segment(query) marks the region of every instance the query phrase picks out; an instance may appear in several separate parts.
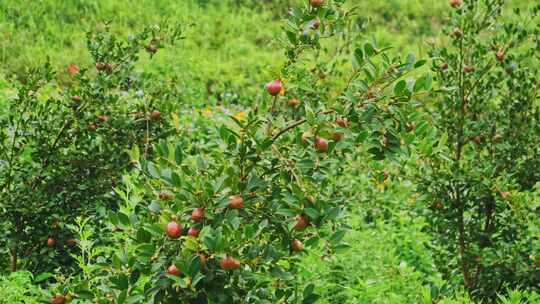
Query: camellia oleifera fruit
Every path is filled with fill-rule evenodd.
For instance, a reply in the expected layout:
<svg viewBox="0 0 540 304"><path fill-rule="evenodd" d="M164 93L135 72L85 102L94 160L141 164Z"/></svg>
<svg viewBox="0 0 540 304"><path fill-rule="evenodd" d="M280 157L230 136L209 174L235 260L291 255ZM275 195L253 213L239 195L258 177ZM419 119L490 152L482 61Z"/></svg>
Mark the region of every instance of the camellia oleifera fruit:
<svg viewBox="0 0 540 304"><path fill-rule="evenodd" d="M54 296L53 296L51 300L51 303L54 304L61 304L65 303L66 300L64 295L58 294Z"/></svg>
<svg viewBox="0 0 540 304"><path fill-rule="evenodd" d="M234 258L228 255L226 256L220 260L220 267L224 270L230 270L239 269L240 267L240 262Z"/></svg>
<svg viewBox="0 0 540 304"><path fill-rule="evenodd" d="M49 247L53 247L55 245L56 241L53 237L49 237L47 240L47 246Z"/></svg>
<svg viewBox="0 0 540 304"><path fill-rule="evenodd" d="M175 221L170 221L166 226L166 235L171 238L176 238L180 236L182 231L181 225Z"/></svg>
<svg viewBox="0 0 540 304"><path fill-rule="evenodd" d="M199 235L200 231L200 230L195 227L190 227L187 234L188 236L197 237Z"/></svg>
<svg viewBox="0 0 540 304"><path fill-rule="evenodd" d="M450 7L451 5L452 7L457 8L461 6L462 4L462 0L449 0Z"/></svg>
<svg viewBox="0 0 540 304"><path fill-rule="evenodd" d="M291 243L291 249L294 251L301 251L305 248L304 247L302 243L302 242L297 239L294 239Z"/></svg>
<svg viewBox="0 0 540 304"><path fill-rule="evenodd" d="M229 199L229 208L234 209L243 209L244 207L244 201L242 197L238 195L234 195L236 196L231 196Z"/></svg>
<svg viewBox="0 0 540 304"><path fill-rule="evenodd" d="M204 209L202 208L196 208L192 211L191 218L194 221L199 221L204 218Z"/></svg>
<svg viewBox="0 0 540 304"><path fill-rule="evenodd" d="M328 150L328 143L324 138L320 137L316 137L314 143L315 149L320 152L327 152Z"/></svg>
<svg viewBox="0 0 540 304"><path fill-rule="evenodd" d="M319 7L323 5L324 4L324 0L310 0L310 5L313 7Z"/></svg>
<svg viewBox="0 0 540 304"><path fill-rule="evenodd" d="M277 96L281 91L282 89L282 85L281 80L277 79L276 79L267 84L266 88L268 93L273 96Z"/></svg>
<svg viewBox="0 0 540 304"><path fill-rule="evenodd" d="M170 265L167 269L167 273L171 275L178 276L180 275L180 272L177 267L174 264Z"/></svg>
<svg viewBox="0 0 540 304"><path fill-rule="evenodd" d="M348 123L347 119L342 117L337 117L336 120L336 124L337 124L342 127L345 128L347 127Z"/></svg>
<svg viewBox="0 0 540 304"><path fill-rule="evenodd" d="M303 215L298 215L296 218L297 221L294 227L295 230L299 231L303 230L307 227L309 223L307 218Z"/></svg>
<svg viewBox="0 0 540 304"><path fill-rule="evenodd" d="M155 110L151 112L150 117L155 120L159 119L161 116L161 112L159 111Z"/></svg>

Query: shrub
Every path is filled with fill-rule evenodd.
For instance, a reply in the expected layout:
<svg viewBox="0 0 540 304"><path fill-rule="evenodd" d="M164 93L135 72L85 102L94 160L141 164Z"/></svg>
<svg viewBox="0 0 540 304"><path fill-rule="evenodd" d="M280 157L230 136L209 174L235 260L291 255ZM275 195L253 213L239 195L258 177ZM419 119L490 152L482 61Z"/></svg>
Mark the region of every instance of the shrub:
<svg viewBox="0 0 540 304"><path fill-rule="evenodd" d="M436 236L436 262L448 281L462 285L474 297L493 300L497 293L504 293L506 288L536 288L540 281L537 258L539 254L538 240L529 232L538 230L537 206L538 202L537 188L540 156L537 143L540 138L538 97L538 72L532 65L538 54L538 30L528 26L535 17L540 7L532 8L530 17L518 11L520 23L501 22L499 18L504 1L466 1L452 9L445 33L449 42L442 46L434 46L430 56L435 58L433 66L441 92L436 101L434 123L438 137L433 145L424 150L427 157L425 170L421 171L420 191L426 194L430 206L426 211L431 223L430 229Z"/></svg>
<svg viewBox="0 0 540 304"><path fill-rule="evenodd" d="M155 27L147 29L125 41L117 39L106 26L104 30L88 34L87 44L96 67L85 68L70 65L65 73L71 74L71 82L64 88L55 82L55 74L50 64L28 70L27 77L16 83L17 96L4 105L7 114L0 116L0 216L3 220L6 238L2 240L10 249L12 271L16 270L19 261L28 269L37 272L49 270L58 265L71 265L69 254L73 249L70 232L65 228L78 215L96 215L108 208L114 208L114 201L107 197L123 170L129 167L130 163L125 150L133 145L140 146L145 154L150 154L152 141L164 137L169 126L166 120L156 118L150 113L158 109L163 111L164 116L170 111L160 102L174 92L163 93L159 86L152 84L135 70L140 51L146 48L152 55L160 48L178 38L181 33L179 27Z"/></svg>
<svg viewBox="0 0 540 304"><path fill-rule="evenodd" d="M340 243L345 233L342 220L347 201L332 178L361 141L378 160L401 149L400 137L405 131L407 113L430 88L430 77L404 78L427 62L410 55L404 60L387 54L388 49L380 49L371 43L357 44L358 32L346 30L353 27L352 12L341 6L344 1L325 1L323 6L291 9L282 41L287 59L279 74L243 115L215 115L213 125L207 119L201 124L193 114L175 122L178 137L154 143L155 157L150 158L136 145L129 153L138 170L124 177L124 187L115 191L121 201L119 211L110 213L111 242L117 244L110 253L81 262L86 272L80 277L63 280L59 275L59 284L52 291L80 298L89 298L101 303L146 301L168 303L181 301L192 303L258 303L293 302L314 303L317 299L313 285L300 286L297 276L297 264L303 250L322 244L325 254L329 255L343 247ZM294 98L298 100L292 107L288 101ZM332 39L326 46L324 38Z"/></svg>

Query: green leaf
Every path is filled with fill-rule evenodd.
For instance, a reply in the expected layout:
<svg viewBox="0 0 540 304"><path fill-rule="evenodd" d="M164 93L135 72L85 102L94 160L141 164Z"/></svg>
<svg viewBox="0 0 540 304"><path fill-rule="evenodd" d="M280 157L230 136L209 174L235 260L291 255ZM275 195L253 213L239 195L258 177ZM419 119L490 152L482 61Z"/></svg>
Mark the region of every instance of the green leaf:
<svg viewBox="0 0 540 304"><path fill-rule="evenodd" d="M41 273L35 277L34 281L35 283L39 283L48 279L49 278L54 276L54 275L48 272L43 272L45 273Z"/></svg>
<svg viewBox="0 0 540 304"><path fill-rule="evenodd" d="M183 152L182 148L180 144L177 144L175 148L175 161L177 165L181 165L183 160Z"/></svg>
<svg viewBox="0 0 540 304"><path fill-rule="evenodd" d="M399 96L403 94L403 92L406 88L407 84L405 80L401 80L395 85L394 90L394 95Z"/></svg>

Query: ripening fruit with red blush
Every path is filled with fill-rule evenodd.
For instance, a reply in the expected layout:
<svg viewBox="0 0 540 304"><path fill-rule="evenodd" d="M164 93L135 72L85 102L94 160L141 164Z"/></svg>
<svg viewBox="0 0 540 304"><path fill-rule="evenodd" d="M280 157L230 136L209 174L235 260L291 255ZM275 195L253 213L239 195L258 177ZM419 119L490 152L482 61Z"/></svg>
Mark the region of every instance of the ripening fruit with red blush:
<svg viewBox="0 0 540 304"><path fill-rule="evenodd" d="M72 97L72 101L76 102L80 102L82 100L81 96L77 95L73 96Z"/></svg>
<svg viewBox="0 0 540 304"><path fill-rule="evenodd" d="M108 122L108 118L109 120L108 116L104 115L102 115L98 117L99 121L103 123L104 123Z"/></svg>
<svg viewBox="0 0 540 304"><path fill-rule="evenodd" d="M158 51L157 47L153 44L150 44L145 47L148 52L152 54L154 54Z"/></svg>
<svg viewBox="0 0 540 304"><path fill-rule="evenodd" d="M334 132L332 135L332 139L337 142L342 140L344 138L344 134L340 132Z"/></svg>
<svg viewBox="0 0 540 304"><path fill-rule="evenodd" d="M273 96L275 96L279 94L281 92L282 88L282 84L280 80L278 79L276 79L267 84L266 88L268 93Z"/></svg>
<svg viewBox="0 0 540 304"><path fill-rule="evenodd" d="M54 238L53 237L49 237L47 240L47 245L48 247L52 247L54 246L56 242Z"/></svg>
<svg viewBox="0 0 540 304"><path fill-rule="evenodd" d="M96 62L95 66L98 71L102 71L106 69L105 67L105 63L103 62Z"/></svg>
<svg viewBox="0 0 540 304"><path fill-rule="evenodd" d="M337 117L336 120L336 124L337 124L342 127L345 128L347 127L348 123L347 119L342 117Z"/></svg>
<svg viewBox="0 0 540 304"><path fill-rule="evenodd" d="M204 215L204 208L195 208L192 212L191 219L194 221L198 221L202 219L203 219Z"/></svg>
<svg viewBox="0 0 540 304"><path fill-rule="evenodd" d="M94 123L90 123L92 124L89 124L88 128L91 130L96 130L97 129L97 125Z"/></svg>
<svg viewBox="0 0 540 304"><path fill-rule="evenodd" d="M189 235L187 236L197 237L199 235L200 231L200 230L194 227L190 227L187 234Z"/></svg>
<svg viewBox="0 0 540 304"><path fill-rule="evenodd" d="M76 239L72 238L71 238L67 240L67 245L71 247L74 247L78 244L77 243Z"/></svg>
<svg viewBox="0 0 540 304"><path fill-rule="evenodd" d="M464 67L464 72L467 73L471 73L475 71L475 67L471 65L468 65Z"/></svg>
<svg viewBox="0 0 540 304"><path fill-rule="evenodd" d="M288 106L291 107L295 107L299 105L300 104L300 100L296 98L292 98L294 99L290 99L288 102Z"/></svg>
<svg viewBox="0 0 540 304"><path fill-rule="evenodd" d="M320 137L316 137L315 141L314 142L315 149L320 152L327 152L328 150L328 143L325 139Z"/></svg>
<svg viewBox="0 0 540 304"><path fill-rule="evenodd" d="M220 263L220 267L224 270L228 270L239 269L240 267L240 262L232 257L228 255L221 259Z"/></svg>
<svg viewBox="0 0 540 304"><path fill-rule="evenodd" d="M320 23L321 23L319 18L317 18L313 20L312 24L312 28L316 30L320 27Z"/></svg>
<svg viewBox="0 0 540 304"><path fill-rule="evenodd" d="M167 268L167 270L168 274L176 276L179 276L180 274L180 272L174 264L173 264L171 265Z"/></svg>
<svg viewBox="0 0 540 304"><path fill-rule="evenodd" d="M305 248L304 247L302 243L302 242L297 239L294 239L291 243L291 249L294 251L301 251Z"/></svg>
<svg viewBox="0 0 540 304"><path fill-rule="evenodd" d="M310 0L310 5L313 7L319 7L323 5L324 4L324 0Z"/></svg>
<svg viewBox="0 0 540 304"><path fill-rule="evenodd" d="M64 304L65 302L65 296L60 294L56 294L58 295L53 296L51 300L51 303L54 304Z"/></svg>
<svg viewBox="0 0 540 304"><path fill-rule="evenodd" d="M231 196L229 199L229 208L234 209L243 209L244 207L244 201L242 197L237 195L235 196Z"/></svg>
<svg viewBox="0 0 540 304"><path fill-rule="evenodd" d="M73 75L77 74L79 72L79 68L74 64L69 64L67 68L67 70L68 74Z"/></svg>
<svg viewBox="0 0 540 304"><path fill-rule="evenodd" d="M161 115L160 111L155 110L151 112L150 117L155 120L159 119L161 116Z"/></svg>
<svg viewBox="0 0 540 304"><path fill-rule="evenodd" d="M175 221L170 221L166 226L166 235L172 238L176 238L180 236L182 231L181 225L179 224Z"/></svg>
<svg viewBox="0 0 540 304"><path fill-rule="evenodd" d="M448 70L449 66L448 63L442 63L439 67L440 70L443 71L444 71Z"/></svg>
<svg viewBox="0 0 540 304"><path fill-rule="evenodd" d="M307 218L303 215L298 215L296 218L297 222L294 227L295 230L299 231L303 230L308 226L308 222Z"/></svg>
<svg viewBox="0 0 540 304"><path fill-rule="evenodd" d="M505 55L504 51L499 51L496 53L496 57L499 62L503 62L505 59Z"/></svg>
<svg viewBox="0 0 540 304"><path fill-rule="evenodd" d="M158 198L161 200L167 201L172 199L173 197L174 196L170 193L165 191L161 191L158 195Z"/></svg>
<svg viewBox="0 0 540 304"><path fill-rule="evenodd" d="M462 0L449 0L449 4L454 8L458 8L459 7L462 5Z"/></svg>
<svg viewBox="0 0 540 304"><path fill-rule="evenodd" d="M456 38L460 38L463 34L464 33L460 30L462 29L456 28L454 28L452 32L452 35Z"/></svg>

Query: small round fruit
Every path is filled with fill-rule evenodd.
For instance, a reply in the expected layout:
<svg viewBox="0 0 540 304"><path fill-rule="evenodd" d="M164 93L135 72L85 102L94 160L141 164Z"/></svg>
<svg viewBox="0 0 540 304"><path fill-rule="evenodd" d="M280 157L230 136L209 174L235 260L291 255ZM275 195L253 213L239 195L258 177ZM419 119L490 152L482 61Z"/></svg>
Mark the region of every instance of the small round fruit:
<svg viewBox="0 0 540 304"><path fill-rule="evenodd" d="M155 120L159 119L161 116L161 115L160 111L155 110L151 112L150 117Z"/></svg>
<svg viewBox="0 0 540 304"><path fill-rule="evenodd" d="M481 145L482 141L482 137L478 135L474 137L473 140L477 145Z"/></svg>
<svg viewBox="0 0 540 304"><path fill-rule="evenodd" d="M496 57L499 62L503 62L505 59L505 55L504 51L499 51L496 53Z"/></svg>
<svg viewBox="0 0 540 304"><path fill-rule="evenodd" d="M76 102L80 102L82 100L81 96L77 95L73 96L72 97L72 101Z"/></svg>
<svg viewBox="0 0 540 304"><path fill-rule="evenodd" d="M266 88L268 93L273 96L276 96L281 92L282 88L282 84L280 80L278 79L276 79L267 84Z"/></svg>
<svg viewBox="0 0 540 304"><path fill-rule="evenodd" d="M173 195L171 193L164 191L162 191L158 194L158 198L161 200L167 201L173 199Z"/></svg>
<svg viewBox="0 0 540 304"><path fill-rule="evenodd" d="M195 208L192 212L191 219L194 221L198 221L202 219L203 219L204 215L204 208Z"/></svg>
<svg viewBox="0 0 540 304"><path fill-rule="evenodd" d="M320 23L320 19L317 18L312 21L312 25L311 25L313 29L317 30L320 26L321 22Z"/></svg>
<svg viewBox="0 0 540 304"><path fill-rule="evenodd" d="M77 74L79 72L79 68L74 64L69 64L67 68L67 70L68 74L73 75Z"/></svg>
<svg viewBox="0 0 540 304"><path fill-rule="evenodd" d="M290 99L288 102L288 106L291 107L295 107L299 105L300 104L300 100L296 98L292 98L294 99Z"/></svg>
<svg viewBox="0 0 540 304"><path fill-rule="evenodd" d="M475 71L475 67L471 65L468 65L464 67L464 72L467 73L471 73Z"/></svg>
<svg viewBox="0 0 540 304"><path fill-rule="evenodd" d="M303 230L308 226L308 222L307 218L303 215L298 215L296 218L297 222L294 227L295 230L299 231Z"/></svg>
<svg viewBox="0 0 540 304"><path fill-rule="evenodd" d="M454 8L458 8L459 7L462 5L462 0L449 0L449 4Z"/></svg>
<svg viewBox="0 0 540 304"><path fill-rule="evenodd" d="M416 124L414 123L407 123L406 128L406 132L410 132L414 130L415 130L416 126Z"/></svg>
<svg viewBox="0 0 540 304"><path fill-rule="evenodd" d="M104 115L102 115L98 117L99 121L103 123L104 123L108 122L108 118L109 120L108 116Z"/></svg>
<svg viewBox="0 0 540 304"><path fill-rule="evenodd" d="M171 238L176 238L180 236L182 231L181 225L179 224L175 221L170 221L166 226L166 235Z"/></svg>
<svg viewBox="0 0 540 304"><path fill-rule="evenodd" d="M65 303L65 296L60 294L56 294L56 295L52 297L51 302L53 304L61 304Z"/></svg>
<svg viewBox="0 0 540 304"><path fill-rule="evenodd" d="M348 124L348 122L346 118L341 117L337 117L335 123L344 128L346 128Z"/></svg>
<svg viewBox="0 0 540 304"><path fill-rule="evenodd" d="M234 195L236 196L231 196L229 199L229 208L234 209L243 209L244 207L244 201L242 197L238 195Z"/></svg>
<svg viewBox="0 0 540 304"><path fill-rule="evenodd" d="M332 135L332 139L336 142L340 141L344 138L344 134L340 132L334 132Z"/></svg>
<svg viewBox="0 0 540 304"><path fill-rule="evenodd" d="M291 243L291 247L293 251L301 251L305 248L304 247L302 243L302 242L297 239L294 239Z"/></svg>
<svg viewBox="0 0 540 304"><path fill-rule="evenodd" d="M320 152L327 152L328 150L328 143L324 138L318 137L317 137L314 142L315 149Z"/></svg>
<svg viewBox="0 0 540 304"><path fill-rule="evenodd" d="M96 62L95 66L98 71L101 71L105 70L105 63L103 62Z"/></svg>
<svg viewBox="0 0 540 304"><path fill-rule="evenodd" d="M53 237L49 237L47 240L47 246L49 247L53 247L55 245L56 241Z"/></svg>
<svg viewBox="0 0 540 304"><path fill-rule="evenodd" d="M189 235L187 236L197 237L199 235L200 231L200 230L194 227L190 227L187 234Z"/></svg>
<svg viewBox="0 0 540 304"><path fill-rule="evenodd" d="M460 38L463 34L464 33L460 30L462 29L456 28L454 28L452 32L452 35L456 38Z"/></svg>
<svg viewBox="0 0 540 304"><path fill-rule="evenodd" d="M448 70L449 66L448 63L444 62L446 63L442 63L439 67L439 68L441 71L445 71Z"/></svg>
<svg viewBox="0 0 540 304"><path fill-rule="evenodd" d="M168 274L176 276L179 276L180 274L180 272L174 264L173 264L171 265L167 268L167 270Z"/></svg>
<svg viewBox="0 0 540 304"><path fill-rule="evenodd" d="M108 63L105 63L104 68L106 70L110 72L110 70L111 72L113 68L112 64Z"/></svg>
<svg viewBox="0 0 540 304"><path fill-rule="evenodd" d="M313 7L319 7L323 5L324 4L324 0L310 0L310 5Z"/></svg>
<svg viewBox="0 0 540 304"><path fill-rule="evenodd" d="M77 240L73 238L71 238L67 240L67 245L71 247L75 247L77 244Z"/></svg>
<svg viewBox="0 0 540 304"><path fill-rule="evenodd" d="M235 259L232 257L228 255L221 259L220 263L220 267L224 270L228 270L239 269L240 267L240 262Z"/></svg>
<svg viewBox="0 0 540 304"><path fill-rule="evenodd" d="M158 51L157 47L153 44L150 44L145 47L148 52L152 54L154 54Z"/></svg>
<svg viewBox="0 0 540 304"><path fill-rule="evenodd" d="M443 202L437 202L437 205L436 203L435 208L440 210L441 209L445 208L444 207L442 203Z"/></svg>

